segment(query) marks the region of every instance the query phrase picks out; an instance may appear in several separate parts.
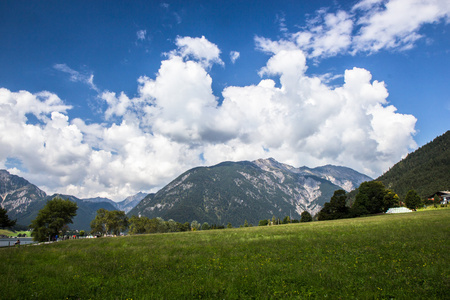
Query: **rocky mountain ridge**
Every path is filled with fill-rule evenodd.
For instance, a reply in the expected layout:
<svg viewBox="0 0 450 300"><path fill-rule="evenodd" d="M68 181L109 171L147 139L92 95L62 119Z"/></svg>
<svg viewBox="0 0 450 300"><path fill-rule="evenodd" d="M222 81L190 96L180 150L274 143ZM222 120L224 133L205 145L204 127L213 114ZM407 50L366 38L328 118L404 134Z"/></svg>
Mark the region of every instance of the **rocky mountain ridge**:
<svg viewBox="0 0 450 300"><path fill-rule="evenodd" d="M172 219L178 222L183 222L195 220L212 224L222 224L228 222L235 226L241 224L246 220L254 224L265 218L290 216L299 220L301 212L306 210L314 215L319 211L324 203L330 199L334 191L338 189L350 190L371 179L367 176L348 168L334 166L330 165L313 169L305 167L297 168L276 161L272 158L253 161L231 162L224 162L215 166L194 168L182 174L154 195L148 195L128 214L146 216L150 218L161 217L166 220Z"/></svg>
<svg viewBox="0 0 450 300"><path fill-rule="evenodd" d="M43 208L48 200L58 196L76 202L78 206L77 216L74 218L73 223L68 227L76 229L90 230L90 222L95 216L98 209L103 208L110 210L123 210L127 212L133 208L138 202L144 198L147 194L143 193L139 193L133 196L127 198L121 202L115 202L107 198L95 197L97 198L80 199L70 195L62 195L60 194L48 195L43 191L20 176L14 175L5 170L0 170L0 205L7 210L10 219L17 219L17 224L28 226L37 215L38 211Z"/></svg>

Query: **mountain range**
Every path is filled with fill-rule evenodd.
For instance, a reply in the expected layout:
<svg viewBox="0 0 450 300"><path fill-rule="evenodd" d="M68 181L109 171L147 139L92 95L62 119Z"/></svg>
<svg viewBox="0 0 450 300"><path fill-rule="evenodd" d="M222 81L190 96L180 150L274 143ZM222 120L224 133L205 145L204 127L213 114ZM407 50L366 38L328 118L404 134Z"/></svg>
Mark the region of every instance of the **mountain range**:
<svg viewBox="0 0 450 300"><path fill-rule="evenodd" d="M258 224L259 220L275 217L281 218L288 216L295 219L299 219L302 212L307 211L314 215L319 211L325 202L329 201L335 190L342 189L349 191L359 186L363 182L372 179L349 168L329 165L312 169L307 167L296 168L279 162L271 158L253 161L225 162L209 167L200 167L192 169L182 174L155 194L150 194L127 214L145 216L150 218L161 217L166 220L171 219L183 223L195 220L201 223L224 225L229 222L234 226L242 225L246 221L253 224Z"/></svg>
<svg viewBox="0 0 450 300"><path fill-rule="evenodd" d="M214 166L193 168L182 174L156 193L151 194L139 193L118 203L106 198L79 199L69 195L60 195L64 200L68 198L77 203L79 208L71 228L89 230L91 221L99 208L124 210L130 216L135 215L146 216L150 218L160 217L166 220L172 219L182 223L196 220L201 223L206 222L210 224L224 225L229 222L234 226L242 225L246 221L255 225L261 220L274 217L281 218L288 216L299 220L301 212L307 211L314 215L320 210L324 203L329 201L335 190L340 189L351 191L358 187L362 182L372 179L349 168L329 165L315 168L302 167L296 168L272 159L260 159L254 161L224 162ZM413 152L392 167L384 174L377 179L398 194L402 200L409 189L414 189L422 198L430 196L437 191L450 190L450 130ZM0 170L0 205L8 211L8 216L12 219L17 219L17 224L28 226L48 200L58 195L49 195L25 179L11 174L5 170Z"/></svg>
<svg viewBox="0 0 450 300"><path fill-rule="evenodd" d="M235 226L241 224L246 220L251 223L257 223L259 219L270 218L274 215L281 218L287 215L299 219L302 211L306 210L313 214L317 213L325 202L329 200L334 190L342 188L348 191L358 186L362 182L372 179L349 168L328 165L312 169L307 167L296 168L270 159L262 159L251 162L226 162L210 167L200 167L189 170L170 183L155 194L139 193L120 202L115 202L109 199L99 197L79 200L76 196L56 194L50 196L23 178L10 174L5 170L0 170L0 203L8 212L9 217L17 220L17 224L29 225L46 202L56 196L76 202L78 206L77 214L69 228L89 230L91 220L95 218L96 212L100 207L109 210L123 210L130 215L141 215L151 217L161 217L166 220L172 219L178 222L190 222L194 220L216 224L231 223Z"/></svg>
<svg viewBox="0 0 450 300"><path fill-rule="evenodd" d="M106 198L100 198L82 199L69 195L53 194L55 195L48 195L36 186L25 179L16 175L11 174L5 170L0 170L0 205L8 211L8 215L10 219L17 219L17 224L28 226L32 220L36 218L38 211L44 207L47 201L57 196L76 202L78 206L77 215L73 220L73 224L68 225L71 229L90 230L90 221L95 218L96 211L101 208L109 210L123 210L127 212L140 202L147 194L143 193L139 193L133 196L127 198L121 202L115 202Z"/></svg>

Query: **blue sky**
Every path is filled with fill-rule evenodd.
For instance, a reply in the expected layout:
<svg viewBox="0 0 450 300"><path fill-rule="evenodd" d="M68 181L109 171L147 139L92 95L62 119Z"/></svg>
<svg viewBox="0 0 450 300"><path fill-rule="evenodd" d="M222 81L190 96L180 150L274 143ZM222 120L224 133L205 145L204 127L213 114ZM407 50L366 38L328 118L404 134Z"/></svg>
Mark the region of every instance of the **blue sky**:
<svg viewBox="0 0 450 300"><path fill-rule="evenodd" d="M268 157L296 166L345 165L375 178L407 154L447 131L449 127L446 117L450 112L450 54L450 5L448 1L364 0L360 1L0 1L0 131L0 167L27 178L48 192L70 193L80 197L104 196L119 200L139 191L156 191L187 169L200 165L212 165L225 160L251 160Z"/></svg>

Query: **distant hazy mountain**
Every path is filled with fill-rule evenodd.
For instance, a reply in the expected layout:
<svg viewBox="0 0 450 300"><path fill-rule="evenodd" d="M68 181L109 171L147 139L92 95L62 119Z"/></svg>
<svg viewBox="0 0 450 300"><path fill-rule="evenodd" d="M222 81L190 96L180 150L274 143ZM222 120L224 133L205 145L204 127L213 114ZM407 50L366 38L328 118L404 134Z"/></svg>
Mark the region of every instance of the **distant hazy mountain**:
<svg viewBox="0 0 450 300"><path fill-rule="evenodd" d="M444 134L437 137L431 142L425 145L413 152L396 164L387 172L376 180L382 181L386 187L391 189L399 195L403 200L409 190L413 189L422 197L430 196L437 191L450 190L450 130Z"/></svg>
<svg viewBox="0 0 450 300"><path fill-rule="evenodd" d="M305 167L297 168L277 162L273 159L262 159L252 162L247 161L239 162L226 162L210 167L198 167L185 172L154 195L147 195L128 215L140 215L150 217L161 217L166 220L172 219L178 222L190 222L194 220L211 224L225 224L229 222L235 226L244 224L245 220L257 226L259 220L271 218L275 216L281 218L288 216L299 220L301 212L308 211L312 214L316 214L325 202L329 201L335 190L342 189L350 190L371 179L367 176L348 168L332 166L330 165L312 169Z"/></svg>
<svg viewBox="0 0 450 300"><path fill-rule="evenodd" d="M143 199L147 196L147 193L144 193L140 192L135 195L127 197L126 199L120 202L115 203L117 208L118 209L127 213L132 209Z"/></svg>
<svg viewBox="0 0 450 300"><path fill-rule="evenodd" d="M97 210L101 208L108 210L116 210L115 202L106 198L92 198L98 200L97 201L90 199L80 199L76 197L70 195L55 194L47 197L46 201L50 200L56 197L59 197L63 199L68 199L74 202L78 205L77 215L73 218L73 224L69 224L69 227L72 229L84 230L89 231L91 230L90 226L90 222L95 218ZM106 201L100 201L100 199L106 199Z"/></svg>
<svg viewBox="0 0 450 300"><path fill-rule="evenodd" d="M12 174L5 170L0 170L0 205L8 211L8 215L10 219L17 219L17 224L28 226L36 217L39 210L43 208L48 200L52 199L57 196L76 202L78 206L77 215L73 220L73 224L69 224L69 228L76 229L90 230L90 221L95 218L97 210L101 208L109 210L129 210L147 195L140 193L134 196L129 197L123 201L118 203L106 198L98 198L80 199L70 195L64 195L56 194L49 196L43 191L23 178Z"/></svg>

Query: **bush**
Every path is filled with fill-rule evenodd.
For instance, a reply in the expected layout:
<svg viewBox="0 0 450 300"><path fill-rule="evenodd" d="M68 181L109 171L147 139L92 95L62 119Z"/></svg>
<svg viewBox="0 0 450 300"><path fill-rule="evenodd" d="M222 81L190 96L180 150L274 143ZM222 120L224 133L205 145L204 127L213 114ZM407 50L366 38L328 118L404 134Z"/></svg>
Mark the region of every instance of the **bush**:
<svg viewBox="0 0 450 300"><path fill-rule="evenodd" d="M270 222L266 219L262 220L260 220L258 226L267 226L269 223Z"/></svg>

